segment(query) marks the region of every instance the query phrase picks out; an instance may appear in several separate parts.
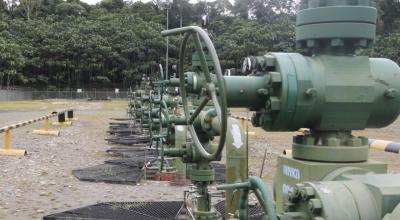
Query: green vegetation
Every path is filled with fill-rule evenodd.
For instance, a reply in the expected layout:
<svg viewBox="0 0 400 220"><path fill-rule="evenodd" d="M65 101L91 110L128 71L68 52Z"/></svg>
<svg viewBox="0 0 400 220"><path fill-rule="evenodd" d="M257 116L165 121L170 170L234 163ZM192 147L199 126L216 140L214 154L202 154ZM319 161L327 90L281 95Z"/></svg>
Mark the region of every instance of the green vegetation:
<svg viewBox="0 0 400 220"><path fill-rule="evenodd" d="M70 103L66 102L58 102L38 101L11 101L9 102L0 102L0 109L3 111L19 111L46 110L56 110L64 108L70 106Z"/></svg>
<svg viewBox="0 0 400 220"><path fill-rule="evenodd" d="M127 109L127 103L128 102L124 101L112 100L114 101L106 102L102 102L102 109L109 110L123 110Z"/></svg>
<svg viewBox="0 0 400 220"><path fill-rule="evenodd" d="M0 87L24 86L41 89L112 88L116 87L125 89L141 80L143 74L150 75L156 73L158 63L165 63L166 44L160 33L166 26L166 11L164 1L158 0L149 3L131 2L120 0L105 0L94 6L88 5L78 0L0 0ZM170 28L199 23L201 15L207 12L211 19L209 30L218 51L223 68L239 68L243 56L269 51L295 51L294 28L296 0L235 0L233 5L229 0L218 0L214 2L191 4L186 0L171 0L170 11ZM398 47L400 40L400 2L396 0L378 0L380 10L379 35L376 47L367 53L400 61L400 53ZM170 38L170 63L174 64L178 55L178 38Z"/></svg>

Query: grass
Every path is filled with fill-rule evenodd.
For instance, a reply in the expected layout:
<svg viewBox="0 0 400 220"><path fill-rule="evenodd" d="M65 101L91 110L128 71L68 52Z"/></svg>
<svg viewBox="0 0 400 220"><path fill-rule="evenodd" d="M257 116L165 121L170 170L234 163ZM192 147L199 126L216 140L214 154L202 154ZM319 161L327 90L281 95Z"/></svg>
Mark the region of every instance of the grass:
<svg viewBox="0 0 400 220"><path fill-rule="evenodd" d="M65 108L77 104L73 102L75 101L51 101L39 100L35 100L33 101L10 101L0 102L0 111L22 111L45 110L55 110ZM102 109L105 110L125 110L127 107L127 101L125 100L119 100L117 101L103 102L102 105Z"/></svg>
<svg viewBox="0 0 400 220"><path fill-rule="evenodd" d="M125 100L120 100L116 101L104 102L103 105L102 109L107 110L125 110L127 108L128 102Z"/></svg>
<svg viewBox="0 0 400 220"><path fill-rule="evenodd" d="M54 110L62 108L64 108L70 105L70 103L66 102L57 102L43 101L37 100L39 101L20 101L0 102L0 111L25 111L40 110L44 110L49 109Z"/></svg>

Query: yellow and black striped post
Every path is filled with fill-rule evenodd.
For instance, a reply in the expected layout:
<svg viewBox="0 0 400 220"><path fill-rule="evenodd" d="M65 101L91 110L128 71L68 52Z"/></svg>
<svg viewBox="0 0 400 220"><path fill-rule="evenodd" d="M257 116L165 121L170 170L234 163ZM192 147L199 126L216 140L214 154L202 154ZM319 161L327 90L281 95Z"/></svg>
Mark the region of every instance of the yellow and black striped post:
<svg viewBox="0 0 400 220"><path fill-rule="evenodd" d="M54 130L49 130L49 120L51 117L55 117L55 114L51 114L51 115L44 116L39 119L44 120L44 129L42 130L33 130L32 133L34 134L43 135L54 136L58 136L60 135L60 131Z"/></svg>
<svg viewBox="0 0 400 220"><path fill-rule="evenodd" d="M383 140L369 139L369 148L375 150L382 151L399 154L400 152L400 143L396 142Z"/></svg>
<svg viewBox="0 0 400 220"><path fill-rule="evenodd" d="M0 149L0 155L5 156L23 156L27 155L27 151L26 150L14 149L12 148L11 141L11 134L10 132L11 128L1 128L2 132L4 132L5 136L4 137L4 145L2 149Z"/></svg>
<svg viewBox="0 0 400 220"><path fill-rule="evenodd" d="M71 109L67 109L69 110L57 111L59 112L54 112L51 114L30 120L18 123L0 128L0 133L4 133L5 134L4 139L4 145L2 149L0 149L0 155L9 156L23 156L27 155L27 151L25 150L13 149L11 143L11 130L14 129L41 121L45 120L44 130L35 130L31 133L37 134L58 136L59 135L59 131L50 131L49 128L49 119L57 116L60 121L60 115L63 115L64 123L69 123L65 122L65 114L67 111L71 111ZM69 122L70 125L73 122Z"/></svg>
<svg viewBox="0 0 400 220"><path fill-rule="evenodd" d="M245 125L246 120L248 122L252 120L250 118L238 116L232 115L233 116L229 116L235 119L238 119L240 121L240 125L242 129L246 129L246 123ZM248 131L245 133L249 136L255 136L256 134L256 132L251 132Z"/></svg>

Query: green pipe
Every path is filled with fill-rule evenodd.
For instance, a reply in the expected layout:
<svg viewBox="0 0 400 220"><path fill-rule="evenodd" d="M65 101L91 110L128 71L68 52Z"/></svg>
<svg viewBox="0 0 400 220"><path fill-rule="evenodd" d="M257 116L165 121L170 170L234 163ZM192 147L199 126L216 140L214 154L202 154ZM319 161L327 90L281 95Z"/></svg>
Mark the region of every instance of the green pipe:
<svg viewBox="0 0 400 220"><path fill-rule="evenodd" d="M264 201L259 203L266 204L262 197L262 196L261 192L257 189L255 189L254 192L258 200L259 201ZM263 220L269 220L270 218L265 215L263 216ZM266 207L263 207L264 211Z"/></svg>
<svg viewBox="0 0 400 220"><path fill-rule="evenodd" d="M268 214L269 220L278 220L275 211L271 194L269 190L263 181L259 177L255 176L251 176L250 178L249 176L249 181L253 190L259 190L260 196L258 199L262 198L263 200L259 202L262 204L264 211Z"/></svg>
<svg viewBox="0 0 400 220"><path fill-rule="evenodd" d="M179 157L174 160L174 167L176 168L177 172L177 176L174 182L180 185L186 183L186 163L184 163L181 157ZM184 149L183 148L183 147L186 142L187 133L187 129L186 126L176 125L175 128L175 142L174 144L176 148ZM170 146L168 147L173 147L171 146Z"/></svg>
<svg viewBox="0 0 400 220"><path fill-rule="evenodd" d="M171 116L170 117L170 121L171 125L172 123L176 125L187 125L186 121L184 117L181 117L173 115Z"/></svg>
<svg viewBox="0 0 400 220"><path fill-rule="evenodd" d="M187 151L185 150L187 149L181 148L165 148L163 149L164 155L164 156L175 157L182 157L182 155L185 155Z"/></svg>
<svg viewBox="0 0 400 220"><path fill-rule="evenodd" d="M241 108L258 109L263 108L266 104L269 97L269 78L268 74L263 76L225 76L224 79L226 83L227 95L227 103L229 107L234 108Z"/></svg>
<svg viewBox="0 0 400 220"><path fill-rule="evenodd" d="M251 176L247 181L242 183L226 184L216 187L220 190L231 189L243 189L241 197L239 215L239 219L243 220L247 219L247 215L248 197L249 190L253 190L256 194L257 198L261 205L269 220L278 220L274 207L271 193L270 192L264 182L259 177L255 176Z"/></svg>
<svg viewBox="0 0 400 220"><path fill-rule="evenodd" d="M170 85L168 86L175 87L179 87L180 83L180 82L179 78L172 78L170 79L168 84Z"/></svg>

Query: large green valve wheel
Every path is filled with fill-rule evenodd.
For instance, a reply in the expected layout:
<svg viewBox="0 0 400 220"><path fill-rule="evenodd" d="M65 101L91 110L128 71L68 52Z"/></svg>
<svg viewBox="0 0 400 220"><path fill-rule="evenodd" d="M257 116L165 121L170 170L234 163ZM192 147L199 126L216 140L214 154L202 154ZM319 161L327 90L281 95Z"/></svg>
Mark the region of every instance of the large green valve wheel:
<svg viewBox="0 0 400 220"><path fill-rule="evenodd" d="M194 144L197 150L203 159L214 160L221 154L225 143L227 127L227 112L226 87L220 65L219 59L213 44L206 31L205 31L199 27L193 26L188 27L179 28L163 31L162 34L164 37L173 35L184 34L185 35L180 48L178 74L179 72L180 87L184 112L188 127L190 133ZM202 97L199 105L192 114L189 107L185 83L184 66L184 62L186 55L186 51L188 42L191 37L193 38L194 44L200 60L201 66L201 73L204 77L206 81L206 84L202 92ZM203 109L210 100L212 100L214 106L221 126L220 133L220 137L217 149L215 152L208 152L200 141L193 125L193 123ZM214 64L214 70L217 78L217 82L213 82L208 66L203 49L202 41L207 48Z"/></svg>

